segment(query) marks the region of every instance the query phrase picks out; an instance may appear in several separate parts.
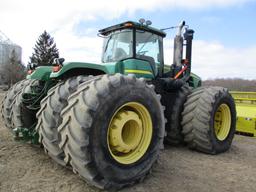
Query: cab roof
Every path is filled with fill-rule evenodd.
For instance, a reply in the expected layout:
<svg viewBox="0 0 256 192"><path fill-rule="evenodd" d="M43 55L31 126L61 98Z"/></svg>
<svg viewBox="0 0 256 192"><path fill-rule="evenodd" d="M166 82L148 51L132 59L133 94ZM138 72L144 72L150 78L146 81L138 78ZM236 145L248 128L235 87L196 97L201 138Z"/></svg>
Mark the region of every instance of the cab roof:
<svg viewBox="0 0 256 192"><path fill-rule="evenodd" d="M140 23L131 21L126 21L128 22L125 22L112 26L99 30L99 32L100 34L105 36L114 31L127 28L133 28L150 32L154 34L158 35L162 37L165 37L166 35L166 33L161 30L154 28L150 26L145 25Z"/></svg>

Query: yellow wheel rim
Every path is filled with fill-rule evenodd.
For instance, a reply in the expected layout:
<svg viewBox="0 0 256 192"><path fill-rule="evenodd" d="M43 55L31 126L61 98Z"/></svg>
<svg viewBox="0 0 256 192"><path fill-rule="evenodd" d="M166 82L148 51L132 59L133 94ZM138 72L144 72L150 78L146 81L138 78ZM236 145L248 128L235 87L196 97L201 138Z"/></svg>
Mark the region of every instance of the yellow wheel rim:
<svg viewBox="0 0 256 192"><path fill-rule="evenodd" d="M142 104L135 102L130 102L121 106L114 114L111 119L108 129L108 139L107 137L108 148L110 152L112 157L117 161L122 164L130 164L134 163L140 159L146 152L151 142L152 134L153 130L152 121L150 114L146 108Z"/></svg>
<svg viewBox="0 0 256 192"><path fill-rule="evenodd" d="M231 125L231 114L229 106L226 104L221 104L218 108L215 114L214 119L214 126L215 132L217 139L222 141L226 139L230 131Z"/></svg>

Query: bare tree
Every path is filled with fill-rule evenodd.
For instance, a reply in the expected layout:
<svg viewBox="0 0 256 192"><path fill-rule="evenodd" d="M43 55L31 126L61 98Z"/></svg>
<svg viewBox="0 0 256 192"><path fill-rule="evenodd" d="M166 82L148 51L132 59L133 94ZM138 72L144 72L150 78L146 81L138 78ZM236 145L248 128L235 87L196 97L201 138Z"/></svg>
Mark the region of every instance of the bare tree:
<svg viewBox="0 0 256 192"><path fill-rule="evenodd" d="M10 55L9 62L4 64L1 71L0 70L0 75L4 82L4 84L7 84L9 88L10 87L14 84L22 79L24 79L26 74L25 71L25 66L19 61L16 53L13 49Z"/></svg>

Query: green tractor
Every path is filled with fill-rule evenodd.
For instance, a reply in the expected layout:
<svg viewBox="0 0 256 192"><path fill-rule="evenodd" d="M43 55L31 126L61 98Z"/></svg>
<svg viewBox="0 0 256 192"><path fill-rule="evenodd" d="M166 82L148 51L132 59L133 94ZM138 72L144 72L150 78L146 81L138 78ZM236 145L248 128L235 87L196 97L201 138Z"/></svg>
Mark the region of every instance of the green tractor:
<svg viewBox="0 0 256 192"><path fill-rule="evenodd" d="M53 66L29 67L27 79L17 83L8 91L2 104L2 115L6 126L14 132L17 139L39 143L44 147L45 152L60 164L71 168L89 183L101 189L118 189L142 181L149 172L157 159L164 142L168 144L184 144L195 150L210 154L216 154L224 152L230 148L234 136L236 120L236 114L234 101L226 88L218 87L201 87L201 79L191 72L191 64L192 42L194 31L182 22L177 26L178 32L174 40L174 57L172 66L164 65L163 48L163 39L166 35L165 31L151 27L151 22L142 19L139 23L129 21L100 30L98 35L104 38L104 44L101 64L74 62L66 62L61 58L55 59ZM183 57L183 48L185 53Z"/></svg>

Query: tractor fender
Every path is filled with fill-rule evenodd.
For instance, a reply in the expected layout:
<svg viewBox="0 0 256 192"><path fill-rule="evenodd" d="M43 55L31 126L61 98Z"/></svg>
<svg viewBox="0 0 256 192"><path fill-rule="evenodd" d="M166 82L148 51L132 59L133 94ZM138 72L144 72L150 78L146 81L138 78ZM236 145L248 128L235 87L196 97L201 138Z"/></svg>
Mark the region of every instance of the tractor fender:
<svg viewBox="0 0 256 192"><path fill-rule="evenodd" d="M65 76L66 77L81 75L95 75L108 74L115 73L115 71L113 67L112 69L112 66L107 66L99 64L88 63L76 62L71 62L67 63L64 63L61 69L57 72L53 72L50 74L50 78L61 78ZM114 67L114 64L113 66Z"/></svg>
<svg viewBox="0 0 256 192"><path fill-rule="evenodd" d="M34 71L30 74L26 76L26 79L34 79L39 80L46 81L50 79L50 75L52 71L52 66L39 66L41 67L37 67L35 71Z"/></svg>
<svg viewBox="0 0 256 192"><path fill-rule="evenodd" d="M195 88L203 86L202 85L202 79L200 77L193 73L191 73L190 76L189 81L188 79L189 86Z"/></svg>

